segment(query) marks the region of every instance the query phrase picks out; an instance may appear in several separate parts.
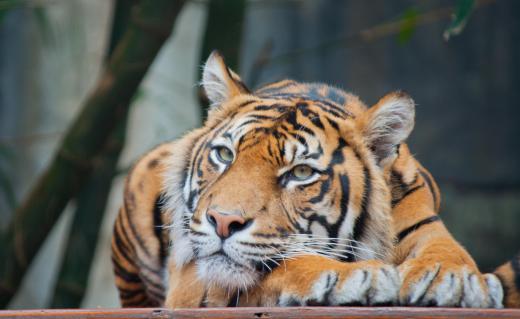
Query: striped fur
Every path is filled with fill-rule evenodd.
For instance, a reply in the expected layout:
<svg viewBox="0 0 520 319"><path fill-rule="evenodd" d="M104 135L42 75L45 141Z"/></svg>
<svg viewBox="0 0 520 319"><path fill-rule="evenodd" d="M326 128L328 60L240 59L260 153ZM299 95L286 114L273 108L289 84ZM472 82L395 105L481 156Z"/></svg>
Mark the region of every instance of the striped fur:
<svg viewBox="0 0 520 319"><path fill-rule="evenodd" d="M404 93L390 93L369 109L355 96L322 84L306 84L287 80L271 84L251 93L236 74L228 69L220 56L212 53L205 67L202 83L213 104L205 125L172 142L160 146L149 153L137 163L128 177L123 206L115 224L112 249L116 281L123 306L197 307L239 305L379 305L383 304L500 307L502 302L500 285L494 276L481 274L467 252L450 236L437 215L440 203L439 191L432 177L411 155L404 141L413 127L413 101ZM207 214L208 210L217 210L229 215L240 215L246 222L224 241L218 237ZM296 177L295 167L303 167L310 174L303 179ZM223 147L231 152L232 160L227 162L218 154Z"/></svg>

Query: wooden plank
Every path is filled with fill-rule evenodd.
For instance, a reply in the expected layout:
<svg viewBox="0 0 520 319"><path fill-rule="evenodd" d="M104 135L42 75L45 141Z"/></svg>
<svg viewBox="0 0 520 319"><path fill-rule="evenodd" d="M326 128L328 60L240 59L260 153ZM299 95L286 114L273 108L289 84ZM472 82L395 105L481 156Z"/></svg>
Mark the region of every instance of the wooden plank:
<svg viewBox="0 0 520 319"><path fill-rule="evenodd" d="M0 318L108 318L113 319L126 318L181 319L204 318L218 319L229 318L243 318L252 319L265 318L274 319L278 318L297 319L308 319L312 318L321 319L341 318L350 319L383 318L417 318L428 319L461 318L475 319L480 318L520 318L520 309L477 309L443 308L380 307L296 307L294 308L215 308L193 309L178 309L174 310L145 308L141 309L87 309L65 310L42 310L0 311Z"/></svg>

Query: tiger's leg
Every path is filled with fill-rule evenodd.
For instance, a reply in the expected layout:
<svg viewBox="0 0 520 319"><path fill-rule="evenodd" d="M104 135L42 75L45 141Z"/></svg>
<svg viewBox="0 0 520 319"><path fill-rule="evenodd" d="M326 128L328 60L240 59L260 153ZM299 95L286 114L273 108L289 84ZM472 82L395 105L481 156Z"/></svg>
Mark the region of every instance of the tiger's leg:
<svg viewBox="0 0 520 319"><path fill-rule="evenodd" d="M296 258L283 262L263 279L257 286L238 291L230 291L226 289L214 286L206 286L197 278L195 262L178 269L171 264L169 270L169 286L165 306L169 308L182 308L240 306L307 306L388 305L396 305L398 301L398 293L400 285L399 275L396 268L376 260L347 263L320 256L307 255Z"/></svg>
<svg viewBox="0 0 520 319"><path fill-rule="evenodd" d="M503 294L501 285L496 276L489 274L485 275L480 272L476 264L467 252L450 234L437 214L439 205L439 194L437 188L430 174L416 162L405 147L401 147L399 157L392 169L393 199L393 213L394 227L397 232L395 262L399 267L402 283L400 294L400 304L405 305L430 306L501 307Z"/></svg>
<svg viewBox="0 0 520 319"><path fill-rule="evenodd" d="M197 271L195 261L178 269L172 261L168 266L169 279L168 280L168 289L164 306L168 308L187 308L210 307L224 307L229 305L235 292L231 292L223 288L213 286L209 286L200 281L197 275Z"/></svg>
<svg viewBox="0 0 520 319"><path fill-rule="evenodd" d="M504 307L520 308L520 254L519 254L510 261L496 269L494 273L500 280L504 288Z"/></svg>
<svg viewBox="0 0 520 319"><path fill-rule="evenodd" d="M308 255L285 261L264 278L259 286L248 291L241 292L239 306L312 306L383 305L397 305L399 288L400 284L398 272L394 267L375 260L346 263L324 257Z"/></svg>

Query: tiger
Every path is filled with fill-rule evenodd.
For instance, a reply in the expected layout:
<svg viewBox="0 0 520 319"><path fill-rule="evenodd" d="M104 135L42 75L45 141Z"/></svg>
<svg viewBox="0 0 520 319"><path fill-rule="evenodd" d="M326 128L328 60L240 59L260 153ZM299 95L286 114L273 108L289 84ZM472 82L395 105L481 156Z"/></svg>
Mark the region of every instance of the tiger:
<svg viewBox="0 0 520 319"><path fill-rule="evenodd" d="M449 233L439 215L441 197L439 189L431 174L415 159L405 142L414 127L415 103L407 93L400 91L387 94L370 108L356 96L338 88L318 83L302 83L288 79L272 83L253 91L226 65L222 56L215 50L203 66L202 86L211 104L204 125L173 141L161 144L138 160L126 178L122 205L115 221L111 246L115 280L122 307L158 307L179 308L245 306L379 306L388 305L498 308L520 306L518 258L498 269L495 274L482 274L467 251Z"/></svg>

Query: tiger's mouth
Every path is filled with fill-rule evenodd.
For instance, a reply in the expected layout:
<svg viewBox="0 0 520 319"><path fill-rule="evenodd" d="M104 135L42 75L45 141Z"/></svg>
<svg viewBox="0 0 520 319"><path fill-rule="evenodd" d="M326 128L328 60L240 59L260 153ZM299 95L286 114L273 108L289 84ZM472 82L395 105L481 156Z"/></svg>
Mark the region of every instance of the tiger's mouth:
<svg viewBox="0 0 520 319"><path fill-rule="evenodd" d="M198 260L202 260L219 259L217 260L222 261L227 265L231 265L244 270L245 271L255 271L259 273L259 275L264 275L273 271L276 267L280 265L278 261L274 259L265 260L259 261L252 260L247 264L234 260L231 256L226 253L224 249L220 249L220 250L208 256L203 257Z"/></svg>
<svg viewBox="0 0 520 319"><path fill-rule="evenodd" d="M257 283L262 274L262 273L255 268L237 262L222 250L208 256L202 257L196 261L197 265L198 276L206 282L222 287L232 289L246 289Z"/></svg>

